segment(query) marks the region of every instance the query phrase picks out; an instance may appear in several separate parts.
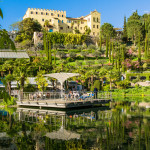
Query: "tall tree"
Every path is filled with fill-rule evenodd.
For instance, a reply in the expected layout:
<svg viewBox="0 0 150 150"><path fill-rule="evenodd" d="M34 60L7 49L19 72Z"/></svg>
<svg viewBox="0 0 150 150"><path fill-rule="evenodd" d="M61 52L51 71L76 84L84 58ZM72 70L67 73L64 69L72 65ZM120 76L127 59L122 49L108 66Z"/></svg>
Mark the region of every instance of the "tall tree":
<svg viewBox="0 0 150 150"><path fill-rule="evenodd" d="M141 40L139 35L138 46L138 61L141 66L141 46L140 48L141 44Z"/></svg>
<svg viewBox="0 0 150 150"><path fill-rule="evenodd" d="M18 42L20 41L27 40L32 40L34 32L40 32L42 28L42 27L38 21L34 20L31 19L31 18L27 18L23 20L19 23L19 30L18 34L16 38L16 40L18 36L20 37ZM20 39L21 37L21 40Z"/></svg>
<svg viewBox="0 0 150 150"><path fill-rule="evenodd" d="M1 8L0 9L0 16L3 20L3 14Z"/></svg>
<svg viewBox="0 0 150 150"><path fill-rule="evenodd" d="M131 38L134 43L135 46L137 41L138 43L138 36L142 36L142 32L143 28L141 21L141 17L138 15L137 11L135 12L128 18L127 25L127 33L129 38Z"/></svg>
<svg viewBox="0 0 150 150"><path fill-rule="evenodd" d="M108 42L111 37L114 37L115 33L115 30L114 30L112 25L108 23L104 23L101 27L101 34L104 38L106 42L106 57L108 57Z"/></svg>
<svg viewBox="0 0 150 150"><path fill-rule="evenodd" d="M126 16L124 16L124 25L123 30L122 41L126 43L128 38L127 35L127 31L126 20Z"/></svg>
<svg viewBox="0 0 150 150"><path fill-rule="evenodd" d="M5 30L0 30L0 49L10 49L15 50L16 49L15 46L14 42L10 39L7 31Z"/></svg>

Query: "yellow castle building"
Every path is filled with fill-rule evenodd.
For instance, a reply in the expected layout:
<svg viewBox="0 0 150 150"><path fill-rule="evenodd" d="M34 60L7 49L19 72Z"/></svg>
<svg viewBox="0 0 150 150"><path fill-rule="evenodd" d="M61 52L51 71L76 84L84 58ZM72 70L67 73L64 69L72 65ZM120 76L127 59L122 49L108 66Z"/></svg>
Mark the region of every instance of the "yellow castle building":
<svg viewBox="0 0 150 150"><path fill-rule="evenodd" d="M40 9L28 8L25 15L24 15L23 19L27 18L31 18L38 21L42 26L45 26L45 22L46 20L49 22L48 31L51 32L71 33L76 33L77 29L80 33L84 33L86 29L86 28L90 28L91 30L90 36L99 36L100 30L101 18L101 14L96 10L92 11L89 15L76 18L66 17L66 11L53 10L45 9Z"/></svg>

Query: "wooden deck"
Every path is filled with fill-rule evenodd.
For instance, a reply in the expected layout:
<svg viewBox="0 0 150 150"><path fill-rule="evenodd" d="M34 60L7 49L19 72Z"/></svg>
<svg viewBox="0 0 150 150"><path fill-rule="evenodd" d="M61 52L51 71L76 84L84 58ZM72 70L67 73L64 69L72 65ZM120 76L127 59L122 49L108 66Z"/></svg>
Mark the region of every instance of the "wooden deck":
<svg viewBox="0 0 150 150"><path fill-rule="evenodd" d="M70 100L68 101L60 99L54 100L50 99L48 100L41 100L35 101L37 100L33 101L26 100L22 101L17 101L17 105L20 106L36 107L40 107L40 108L44 107L55 108L72 108L87 107L91 107L99 104L103 104L102 105L110 102L112 100L110 99L105 99L107 100L102 99L98 99L84 100Z"/></svg>

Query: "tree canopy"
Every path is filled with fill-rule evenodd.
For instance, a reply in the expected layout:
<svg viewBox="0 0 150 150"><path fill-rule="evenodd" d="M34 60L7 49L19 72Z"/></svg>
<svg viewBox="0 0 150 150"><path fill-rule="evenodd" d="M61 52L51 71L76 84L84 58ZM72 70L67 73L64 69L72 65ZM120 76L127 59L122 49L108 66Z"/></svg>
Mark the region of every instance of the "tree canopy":
<svg viewBox="0 0 150 150"><path fill-rule="evenodd" d="M101 33L104 38L113 37L115 34L115 30L114 30L112 25L108 23L104 23L101 27Z"/></svg>
<svg viewBox="0 0 150 150"><path fill-rule="evenodd" d="M19 25L17 25L19 29L18 36L16 37L16 41L19 42L23 41L24 40L32 40L34 32L40 32L42 30L42 26L40 24L37 20L32 20L31 18L27 18L22 21L20 23L19 21Z"/></svg>
<svg viewBox="0 0 150 150"><path fill-rule="evenodd" d="M128 18L127 25L127 31L128 37L132 39L133 42L134 40L134 44L135 46L135 42L138 40L138 36L142 36L142 27L143 27L141 22L141 18L138 14L137 11L135 12Z"/></svg>

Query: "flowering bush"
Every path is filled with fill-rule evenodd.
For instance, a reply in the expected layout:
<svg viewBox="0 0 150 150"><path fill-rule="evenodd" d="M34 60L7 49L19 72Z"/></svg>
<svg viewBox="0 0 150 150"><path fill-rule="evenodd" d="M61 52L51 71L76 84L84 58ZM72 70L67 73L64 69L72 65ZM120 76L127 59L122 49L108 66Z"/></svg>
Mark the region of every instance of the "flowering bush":
<svg viewBox="0 0 150 150"><path fill-rule="evenodd" d="M126 69L131 69L132 67L132 60L130 59L125 59L124 63L123 61L122 64L123 65L124 65Z"/></svg>
<svg viewBox="0 0 150 150"><path fill-rule="evenodd" d="M43 37L43 33L39 32L37 32L37 36L41 41Z"/></svg>

